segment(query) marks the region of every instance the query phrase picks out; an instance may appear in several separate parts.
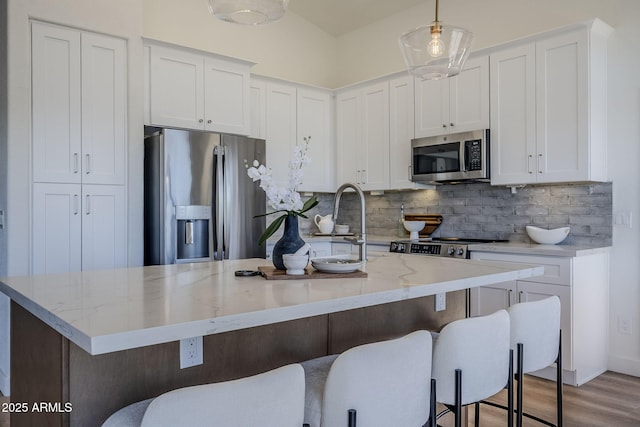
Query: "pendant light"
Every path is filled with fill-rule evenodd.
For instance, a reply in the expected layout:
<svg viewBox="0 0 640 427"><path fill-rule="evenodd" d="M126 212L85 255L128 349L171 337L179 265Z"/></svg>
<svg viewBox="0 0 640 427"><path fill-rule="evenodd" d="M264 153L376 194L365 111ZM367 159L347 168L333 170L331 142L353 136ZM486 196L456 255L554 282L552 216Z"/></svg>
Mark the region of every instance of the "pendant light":
<svg viewBox="0 0 640 427"><path fill-rule="evenodd" d="M259 25L278 20L285 14L289 0L208 0L208 7L211 14L220 19L229 22L247 25Z"/></svg>
<svg viewBox="0 0 640 427"><path fill-rule="evenodd" d="M414 75L424 80L429 79L438 79L455 76L460 73L469 54L474 37L473 33L462 28L445 25L438 19L439 0L435 0L435 20L429 25L417 28L402 35L399 40L400 47L409 72Z"/></svg>

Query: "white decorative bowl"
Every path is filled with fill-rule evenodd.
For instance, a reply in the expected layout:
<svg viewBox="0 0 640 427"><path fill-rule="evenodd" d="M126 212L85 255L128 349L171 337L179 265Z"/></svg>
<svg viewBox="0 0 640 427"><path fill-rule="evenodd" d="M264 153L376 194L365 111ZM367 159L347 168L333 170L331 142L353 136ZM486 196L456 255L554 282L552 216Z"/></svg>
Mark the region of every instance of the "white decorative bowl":
<svg viewBox="0 0 640 427"><path fill-rule="evenodd" d="M556 244L561 242L566 238L570 231L570 227L564 227L548 230L533 226L526 226L526 231L529 237L535 242L541 244Z"/></svg>
<svg viewBox="0 0 640 427"><path fill-rule="evenodd" d="M410 238L411 240L415 240L419 239L419 231L421 231L425 226L426 222L424 221L409 221L403 220L403 224L405 229L410 232Z"/></svg>
<svg viewBox="0 0 640 427"><path fill-rule="evenodd" d="M311 263L314 268L319 271L329 273L347 273L356 271L362 266L362 262L363 261L345 258L316 258L311 260Z"/></svg>
<svg viewBox="0 0 640 427"><path fill-rule="evenodd" d="M338 234L345 234L349 233L350 226L349 225L341 224L336 224L334 228L335 233Z"/></svg>
<svg viewBox="0 0 640 427"><path fill-rule="evenodd" d="M283 262L286 268L287 275L305 275L305 269L308 264L309 260L309 254L300 255L288 254L283 254Z"/></svg>

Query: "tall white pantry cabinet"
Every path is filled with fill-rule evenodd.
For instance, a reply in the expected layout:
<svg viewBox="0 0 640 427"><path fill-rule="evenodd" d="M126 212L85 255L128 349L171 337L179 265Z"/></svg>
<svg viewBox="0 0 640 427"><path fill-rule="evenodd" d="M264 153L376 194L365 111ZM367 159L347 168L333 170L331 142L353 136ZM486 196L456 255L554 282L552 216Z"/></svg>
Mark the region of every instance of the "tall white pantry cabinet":
<svg viewBox="0 0 640 427"><path fill-rule="evenodd" d="M126 225L125 170L127 95L126 40L39 22L32 20L32 161L33 193L32 216L32 272L36 274L122 267L126 266Z"/></svg>

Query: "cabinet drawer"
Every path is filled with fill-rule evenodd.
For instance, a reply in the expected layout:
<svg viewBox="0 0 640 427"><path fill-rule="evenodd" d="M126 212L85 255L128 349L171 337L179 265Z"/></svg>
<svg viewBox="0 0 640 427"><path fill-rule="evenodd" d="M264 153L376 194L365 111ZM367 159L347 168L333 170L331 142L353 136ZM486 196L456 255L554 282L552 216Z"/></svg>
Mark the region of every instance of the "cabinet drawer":
<svg viewBox="0 0 640 427"><path fill-rule="evenodd" d="M529 255L519 255L499 253L479 252L471 251L471 259L497 261L521 264L540 266L544 266L544 275L533 277L527 281L531 281L570 286L572 278L571 271L571 265L572 259L564 257L535 256Z"/></svg>

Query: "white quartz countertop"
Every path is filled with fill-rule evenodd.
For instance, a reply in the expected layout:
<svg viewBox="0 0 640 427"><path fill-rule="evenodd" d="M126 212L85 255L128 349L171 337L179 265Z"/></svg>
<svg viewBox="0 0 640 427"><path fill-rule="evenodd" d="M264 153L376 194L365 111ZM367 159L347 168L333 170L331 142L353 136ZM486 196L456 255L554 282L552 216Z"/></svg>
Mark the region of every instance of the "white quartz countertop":
<svg viewBox="0 0 640 427"><path fill-rule="evenodd" d="M607 253L611 248L607 246L598 247L594 246L562 245L563 244L549 245L530 243L506 242L508 243L481 243L469 245L469 252L490 252L529 255L538 255L560 257L578 257L601 253Z"/></svg>
<svg viewBox="0 0 640 427"><path fill-rule="evenodd" d="M367 278L267 280L259 276L235 277L235 270L255 270L259 266L270 264L266 259L256 259L131 268L111 270L4 278L0 279L0 291L90 354L94 355L179 340L184 338L218 333L425 296L543 274L543 268L495 262L453 259L388 253L372 254L363 269L369 274Z"/></svg>

